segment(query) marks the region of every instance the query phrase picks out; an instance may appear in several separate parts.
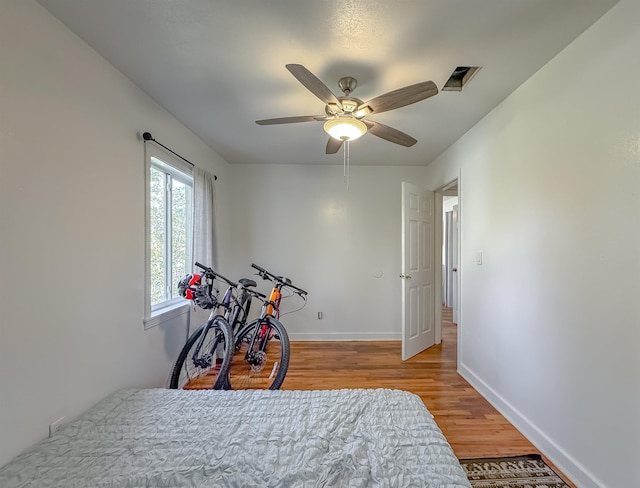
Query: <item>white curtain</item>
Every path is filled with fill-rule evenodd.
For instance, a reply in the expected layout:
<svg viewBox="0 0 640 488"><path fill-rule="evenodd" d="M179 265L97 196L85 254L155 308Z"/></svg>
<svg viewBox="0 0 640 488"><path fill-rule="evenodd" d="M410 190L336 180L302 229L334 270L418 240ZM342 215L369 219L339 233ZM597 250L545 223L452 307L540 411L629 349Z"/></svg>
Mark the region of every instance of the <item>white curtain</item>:
<svg viewBox="0 0 640 488"><path fill-rule="evenodd" d="M194 197L194 216L193 227L194 231L193 240L193 256L194 262L199 262L216 270L217 258L217 251L215 227L215 192L214 183L215 177L206 171L194 166L193 171Z"/></svg>
<svg viewBox="0 0 640 488"><path fill-rule="evenodd" d="M215 226L215 194L214 183L215 177L206 171L194 166L193 171L194 204L193 217L193 261L215 269L217 265L217 248ZM210 311L201 309L195 306L190 308L187 332L187 337L202 323L206 321ZM194 267L194 272L200 271Z"/></svg>

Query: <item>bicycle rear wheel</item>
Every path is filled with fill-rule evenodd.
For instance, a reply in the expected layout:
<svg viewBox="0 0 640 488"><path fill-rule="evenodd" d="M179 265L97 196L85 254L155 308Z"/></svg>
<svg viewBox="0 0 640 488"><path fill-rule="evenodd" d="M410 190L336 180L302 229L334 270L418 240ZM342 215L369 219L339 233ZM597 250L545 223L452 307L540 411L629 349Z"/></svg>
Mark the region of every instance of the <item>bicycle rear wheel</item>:
<svg viewBox="0 0 640 488"><path fill-rule="evenodd" d="M235 347L229 374L230 385L232 389L279 389L285 378L289 364L290 352L290 346L287 333L283 325L275 318L257 319L246 325L237 335L235 339Z"/></svg>
<svg viewBox="0 0 640 488"><path fill-rule="evenodd" d="M189 338L180 353L173 368L168 388L177 389L227 389L227 375L232 357L232 348L225 345L233 343L232 333L229 324L221 317L215 317L212 324L208 327L209 322L201 325ZM201 342L203 332L207 334ZM196 349L201 344L200 351ZM221 353L223 357L218 357Z"/></svg>

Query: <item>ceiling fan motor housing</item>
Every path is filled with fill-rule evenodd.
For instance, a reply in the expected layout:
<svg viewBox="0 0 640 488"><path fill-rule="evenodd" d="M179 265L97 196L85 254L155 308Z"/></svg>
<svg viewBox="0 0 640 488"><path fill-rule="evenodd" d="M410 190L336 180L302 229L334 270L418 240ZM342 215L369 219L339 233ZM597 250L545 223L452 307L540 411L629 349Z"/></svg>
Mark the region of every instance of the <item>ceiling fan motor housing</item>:
<svg viewBox="0 0 640 488"><path fill-rule="evenodd" d="M365 113L356 113L357 109L363 105L362 100L354 97L339 97L338 99L340 102L341 107L336 104L330 103L325 106L325 112L327 116L331 117L344 114L348 114L353 115L359 118L367 114Z"/></svg>

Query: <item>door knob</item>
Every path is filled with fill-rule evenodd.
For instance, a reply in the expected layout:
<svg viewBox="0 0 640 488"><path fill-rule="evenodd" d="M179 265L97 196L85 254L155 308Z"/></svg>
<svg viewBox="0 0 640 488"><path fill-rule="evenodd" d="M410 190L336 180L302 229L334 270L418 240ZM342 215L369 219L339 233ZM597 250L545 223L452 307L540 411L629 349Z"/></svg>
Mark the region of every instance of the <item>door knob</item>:
<svg viewBox="0 0 640 488"><path fill-rule="evenodd" d="M399 276L402 278L409 279L413 278L411 276L411 275L400 274Z"/></svg>
<svg viewBox="0 0 640 488"><path fill-rule="evenodd" d="M452 271L453 272L457 272L458 271L457 268L453 268Z"/></svg>

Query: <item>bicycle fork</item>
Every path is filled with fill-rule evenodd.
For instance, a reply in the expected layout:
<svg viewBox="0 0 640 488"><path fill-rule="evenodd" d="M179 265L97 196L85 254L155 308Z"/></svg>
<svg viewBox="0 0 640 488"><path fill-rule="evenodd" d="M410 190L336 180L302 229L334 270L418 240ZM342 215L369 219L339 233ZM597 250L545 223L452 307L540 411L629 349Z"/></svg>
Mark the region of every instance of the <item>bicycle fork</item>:
<svg viewBox="0 0 640 488"><path fill-rule="evenodd" d="M250 365L252 372L257 373L261 372L264 368L267 360L267 348L268 342L273 338L274 330L269 324L269 317L279 316L279 306L282 296L278 287L274 287L269 298L269 301L265 303L266 310L264 309L262 321L256 329L252 337L244 360ZM278 362L276 361L270 374L271 379L277 371L278 366Z"/></svg>
<svg viewBox="0 0 640 488"><path fill-rule="evenodd" d="M269 324L267 319L264 319L262 323L256 329L254 333L245 356L245 361L250 365L253 372L257 373L263 370L265 366L267 358L267 353L266 351L269 340L272 338L273 330ZM278 363L276 362L270 375L273 376L277 369Z"/></svg>
<svg viewBox="0 0 640 488"><path fill-rule="evenodd" d="M213 350L202 355L200 355L201 350L208 333L213 326L215 312L212 311L204 329L193 352L192 359L193 364L203 369L211 367L215 351ZM221 333L220 331L216 332L216 336ZM215 339L213 344L216 344Z"/></svg>

